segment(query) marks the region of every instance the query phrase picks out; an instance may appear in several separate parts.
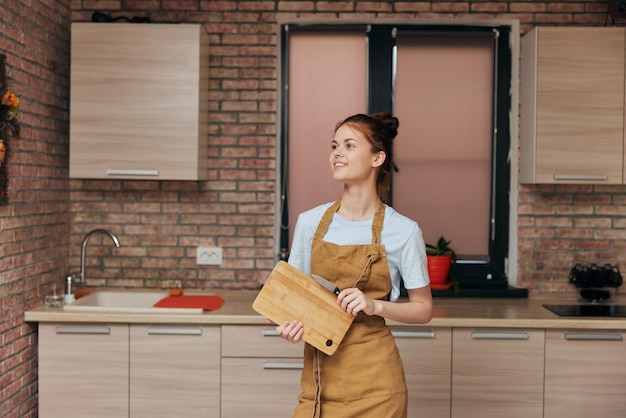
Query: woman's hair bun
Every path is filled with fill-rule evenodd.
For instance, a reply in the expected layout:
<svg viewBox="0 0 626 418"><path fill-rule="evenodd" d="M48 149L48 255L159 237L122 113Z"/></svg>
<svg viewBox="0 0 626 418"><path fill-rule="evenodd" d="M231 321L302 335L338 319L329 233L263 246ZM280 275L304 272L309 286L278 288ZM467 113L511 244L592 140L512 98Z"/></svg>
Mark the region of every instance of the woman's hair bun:
<svg viewBox="0 0 626 418"><path fill-rule="evenodd" d="M397 134L397 130L399 126L399 122L398 118L394 117L390 112L377 112L379 113L374 113L368 116L384 124L390 128L393 132L392 136L394 139Z"/></svg>

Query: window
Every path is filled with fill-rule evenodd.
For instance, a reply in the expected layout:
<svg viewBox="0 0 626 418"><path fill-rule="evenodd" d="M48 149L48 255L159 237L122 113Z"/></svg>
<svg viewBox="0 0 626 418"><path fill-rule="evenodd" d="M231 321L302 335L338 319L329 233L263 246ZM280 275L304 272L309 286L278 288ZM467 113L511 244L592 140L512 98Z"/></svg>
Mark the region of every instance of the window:
<svg viewBox="0 0 626 418"><path fill-rule="evenodd" d="M506 287L506 260L508 249L510 167L508 158L510 145L509 123L511 78L510 26L424 25L343 25L295 26L290 24L282 27L281 96L281 208L280 251L286 256L298 212L337 198L342 188L332 180L328 165L329 145L335 123L353 113L392 110L401 122L394 150L394 161L399 168L392 181L390 202L397 210L419 222L427 242L434 242L441 235L452 241L459 258L454 272L462 287Z"/></svg>

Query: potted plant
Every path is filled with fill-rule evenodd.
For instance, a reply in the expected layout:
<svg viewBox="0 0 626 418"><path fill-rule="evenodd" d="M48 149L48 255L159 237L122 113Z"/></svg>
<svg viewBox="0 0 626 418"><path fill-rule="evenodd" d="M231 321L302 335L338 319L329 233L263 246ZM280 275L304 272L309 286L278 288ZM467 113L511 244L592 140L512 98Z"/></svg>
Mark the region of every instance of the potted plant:
<svg viewBox="0 0 626 418"><path fill-rule="evenodd" d="M438 290L453 287L455 295L458 295L459 287L452 271L452 267L457 258L455 251L450 246L451 241L446 240L442 235L435 245L430 244L426 244L426 249L428 265L428 270L431 282L431 288Z"/></svg>

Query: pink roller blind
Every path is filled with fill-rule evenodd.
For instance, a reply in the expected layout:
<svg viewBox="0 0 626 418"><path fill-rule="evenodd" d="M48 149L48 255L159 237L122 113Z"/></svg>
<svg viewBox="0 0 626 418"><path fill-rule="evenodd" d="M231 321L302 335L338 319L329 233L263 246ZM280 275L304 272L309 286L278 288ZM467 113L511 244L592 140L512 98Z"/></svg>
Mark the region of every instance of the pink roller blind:
<svg viewBox="0 0 626 418"><path fill-rule="evenodd" d="M349 115L365 112L367 107L366 96L367 47L365 33L328 32L318 33L292 32L289 36L288 70L289 76L288 103L288 148L289 176L288 199L290 219L289 235L291 239L298 214L320 204L335 200L340 197L342 185L333 180L330 168L329 159L335 124Z"/></svg>
<svg viewBox="0 0 626 418"><path fill-rule="evenodd" d="M394 174L393 204L398 211L418 221L428 243L435 243L441 234L453 242L452 246L459 255L488 255L490 198L490 180L493 107L493 73L494 57L493 38L483 36L471 36L466 33L458 35L399 34L397 41L397 71L395 83L395 113L400 121L399 134L396 140L394 154L400 172Z"/></svg>

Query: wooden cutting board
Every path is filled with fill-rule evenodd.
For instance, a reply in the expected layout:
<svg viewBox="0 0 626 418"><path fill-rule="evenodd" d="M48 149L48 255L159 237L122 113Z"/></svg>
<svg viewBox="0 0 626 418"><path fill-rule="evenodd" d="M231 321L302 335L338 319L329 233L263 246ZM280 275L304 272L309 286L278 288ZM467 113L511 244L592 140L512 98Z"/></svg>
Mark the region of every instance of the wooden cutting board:
<svg viewBox="0 0 626 418"><path fill-rule="evenodd" d="M297 320L301 321L304 327L303 340L330 356L335 352L353 321L354 317L343 310L337 303L335 295L316 282L312 277L306 275L284 261L279 261L266 281L253 303L254 310L277 324L281 324L286 321Z"/></svg>

